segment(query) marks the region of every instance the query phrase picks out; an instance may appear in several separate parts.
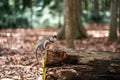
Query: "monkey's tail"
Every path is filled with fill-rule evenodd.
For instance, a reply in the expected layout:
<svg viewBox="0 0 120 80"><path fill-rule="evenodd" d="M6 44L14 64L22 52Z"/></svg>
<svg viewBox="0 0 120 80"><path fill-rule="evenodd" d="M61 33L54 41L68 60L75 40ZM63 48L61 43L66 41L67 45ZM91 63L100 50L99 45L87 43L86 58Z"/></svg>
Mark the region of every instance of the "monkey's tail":
<svg viewBox="0 0 120 80"><path fill-rule="evenodd" d="M39 65L38 54L37 56L38 46L35 51L35 55L38 63Z"/></svg>

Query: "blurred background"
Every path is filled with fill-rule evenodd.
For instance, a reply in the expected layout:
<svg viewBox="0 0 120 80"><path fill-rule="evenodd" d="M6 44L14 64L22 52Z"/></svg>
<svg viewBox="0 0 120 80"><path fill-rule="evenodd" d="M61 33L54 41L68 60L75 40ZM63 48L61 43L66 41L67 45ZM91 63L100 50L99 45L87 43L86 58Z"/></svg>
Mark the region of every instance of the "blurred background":
<svg viewBox="0 0 120 80"><path fill-rule="evenodd" d="M30 32L35 36L37 34L39 38L40 36L42 31L44 32L41 34L57 34L59 39L66 39L66 41L67 47L72 48L74 48L74 40L76 39L80 39L93 37L97 38L104 37L105 39L105 41L120 41L120 4L119 0L0 0L0 22L1 36L7 35L7 32L10 35L9 31L2 31L2 29L26 29L24 28L30 29L34 29L39 28L38 33L34 33L37 31L29 30L31 31L28 30L28 34L30 34ZM54 29L50 32L54 32L52 33L47 33L49 29ZM22 35L22 31L18 30L14 32L20 32L20 35ZM41 32L41 28L48 29L44 31L42 30ZM38 39L34 39L38 41L42 38ZM2 37L1 42L3 42L3 38ZM27 32L27 31L23 31L23 33ZM99 43L95 43L96 45ZM15 33L13 36L14 37Z"/></svg>
<svg viewBox="0 0 120 80"><path fill-rule="evenodd" d="M64 4L65 4L64 0L30 0L0 0L0 28L31 28L52 27L56 28L60 27L64 25ZM95 22L98 23L106 23L106 24L110 21L109 16L110 18L110 2L111 0L79 0L83 3L78 7L81 7L82 9L82 17L81 17L83 22L82 22L83 24Z"/></svg>
<svg viewBox="0 0 120 80"><path fill-rule="evenodd" d="M0 28L33 28L40 27L38 28L45 27L57 27L60 25L58 24L63 24L64 20L63 22L63 4L64 4L63 0L60 1L56 0L0 0Z"/></svg>

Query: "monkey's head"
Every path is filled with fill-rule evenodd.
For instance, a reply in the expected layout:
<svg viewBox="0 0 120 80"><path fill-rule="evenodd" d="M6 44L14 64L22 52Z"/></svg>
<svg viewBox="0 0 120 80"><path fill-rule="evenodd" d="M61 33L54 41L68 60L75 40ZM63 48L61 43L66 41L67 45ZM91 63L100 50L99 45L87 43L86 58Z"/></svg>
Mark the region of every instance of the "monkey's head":
<svg viewBox="0 0 120 80"><path fill-rule="evenodd" d="M58 36L55 35L51 36L49 40L52 42L56 42L57 41L57 37Z"/></svg>

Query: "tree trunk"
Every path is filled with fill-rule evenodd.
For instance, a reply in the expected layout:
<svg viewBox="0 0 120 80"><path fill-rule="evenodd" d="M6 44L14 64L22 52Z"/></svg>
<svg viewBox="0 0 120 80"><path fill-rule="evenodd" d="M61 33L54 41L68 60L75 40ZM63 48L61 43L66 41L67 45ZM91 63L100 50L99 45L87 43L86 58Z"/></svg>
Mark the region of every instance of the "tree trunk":
<svg viewBox="0 0 120 80"><path fill-rule="evenodd" d="M118 15L119 23L118 21L119 31L119 41L120 39L120 0L118 0Z"/></svg>
<svg viewBox="0 0 120 80"><path fill-rule="evenodd" d="M65 31L70 31L69 29L67 30L63 30L68 28L64 28L68 25L69 26L70 25L75 28L72 29L72 32L74 30L73 34L74 32L74 38L78 39L83 38L87 38L87 34L85 29L82 25L81 14L82 14L82 10L81 6L82 8L81 1L82 0L72 0L74 1L69 1L66 3L71 5L72 6L67 6L65 2L65 18L64 17L65 21L65 24L64 22L65 26L63 26L63 27L59 33L58 36L58 38L63 39L65 34L63 33L69 33ZM68 7L69 11L68 12L66 7ZM70 20L66 21L68 20L66 18L70 18ZM68 23L69 21L69 25Z"/></svg>
<svg viewBox="0 0 120 80"><path fill-rule="evenodd" d="M74 13L73 11L74 16L74 20L75 24L74 23L75 33L75 38L78 39L83 38L87 38L87 34L85 28L83 27L81 18L82 12L82 4L81 0L74 0L73 7L74 5Z"/></svg>
<svg viewBox="0 0 120 80"><path fill-rule="evenodd" d="M58 36L58 39L65 39L65 23L61 28L57 36Z"/></svg>
<svg viewBox="0 0 120 80"><path fill-rule="evenodd" d="M116 41L118 37L117 36L117 0L111 0L111 11L110 24L109 23L110 27L109 32L109 36L108 40L111 41Z"/></svg>
<svg viewBox="0 0 120 80"><path fill-rule="evenodd" d="M73 4L74 0L65 0L65 34L66 40L66 44L68 48L74 48L74 24L75 26L74 18L76 17L73 16L74 12L74 5Z"/></svg>

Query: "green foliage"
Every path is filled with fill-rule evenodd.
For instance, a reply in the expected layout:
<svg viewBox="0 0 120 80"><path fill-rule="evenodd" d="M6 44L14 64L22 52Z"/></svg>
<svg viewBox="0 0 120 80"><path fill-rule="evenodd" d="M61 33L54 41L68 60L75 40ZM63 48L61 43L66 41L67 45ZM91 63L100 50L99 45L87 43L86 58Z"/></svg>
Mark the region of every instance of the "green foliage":
<svg viewBox="0 0 120 80"><path fill-rule="evenodd" d="M109 11L101 12L97 13L99 14L93 13L92 12L92 11L83 10L82 19L84 23L108 23L109 22L110 12Z"/></svg>
<svg viewBox="0 0 120 80"><path fill-rule="evenodd" d="M29 27L29 23L27 18L21 15L21 13L15 12L15 11L12 5L14 5L13 2L13 0L8 1L10 0L3 0L1 1L0 2L0 29L3 28L25 28Z"/></svg>
<svg viewBox="0 0 120 80"><path fill-rule="evenodd" d="M64 24L64 16L63 12L64 8L64 1L62 0L58 1L60 0L0 0L0 28L26 28L31 27L31 26L36 28L37 27L57 27ZM108 0L97 0L99 5L98 4L99 10L99 12L97 13L93 12L97 9L95 8L94 7L94 0L82 0L82 20L83 24L86 23L91 23L95 22L98 23L108 23L109 21L110 14L109 7L110 9L109 5L110 5Z"/></svg>
<svg viewBox="0 0 120 80"><path fill-rule="evenodd" d="M0 28L27 28L29 24L28 19L23 17L20 17L12 15L3 15L2 17L1 15L0 22Z"/></svg>
<svg viewBox="0 0 120 80"><path fill-rule="evenodd" d="M55 0L51 0L51 2L48 2L50 3L45 6L44 7L44 8L39 5L40 6L34 6L32 10L33 10L32 21L32 25L34 28L39 27L54 27L58 26L59 20L60 17L63 18L60 16L59 18L59 14L57 10L55 9L57 9L55 5L57 4L53 1Z"/></svg>

